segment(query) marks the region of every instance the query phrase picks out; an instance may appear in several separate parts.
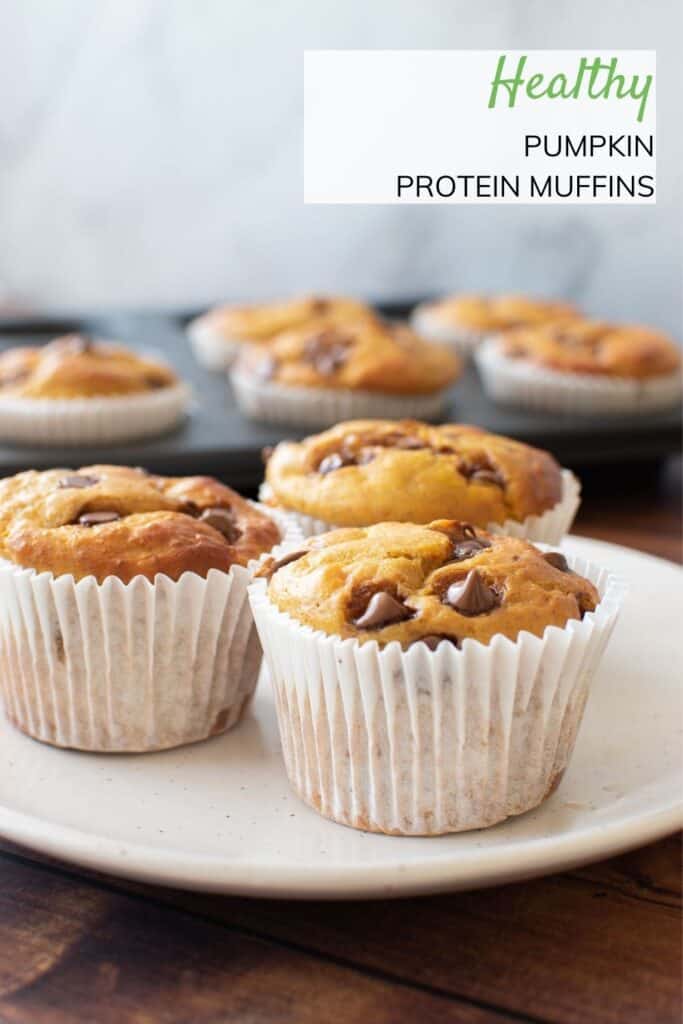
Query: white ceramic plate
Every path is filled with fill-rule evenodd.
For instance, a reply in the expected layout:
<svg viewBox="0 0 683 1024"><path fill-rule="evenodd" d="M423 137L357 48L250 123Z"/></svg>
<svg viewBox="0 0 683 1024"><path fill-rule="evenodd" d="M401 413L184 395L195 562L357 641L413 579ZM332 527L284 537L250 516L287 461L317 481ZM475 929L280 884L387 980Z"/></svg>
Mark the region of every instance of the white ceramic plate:
<svg viewBox="0 0 683 1024"><path fill-rule="evenodd" d="M683 659L680 613L683 571L669 563L613 545L571 538L566 547L630 579L630 592L590 698L573 762L559 790L541 808L491 829L437 838L395 838L357 832L323 820L291 794L281 765L274 708L264 679L250 714L233 733L193 747L149 755L93 755L55 750L24 737L3 720L0 726L0 835L56 857L107 872L163 884L252 895L292 897L344 897L387 896L487 886L565 869L637 846L676 830L683 821L681 786L683 776L681 686Z"/></svg>

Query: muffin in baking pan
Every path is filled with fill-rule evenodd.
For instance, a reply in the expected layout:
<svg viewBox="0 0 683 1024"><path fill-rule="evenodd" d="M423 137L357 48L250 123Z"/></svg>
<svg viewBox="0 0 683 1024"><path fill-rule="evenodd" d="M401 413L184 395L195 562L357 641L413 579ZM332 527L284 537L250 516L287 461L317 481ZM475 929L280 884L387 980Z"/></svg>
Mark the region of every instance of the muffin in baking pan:
<svg viewBox="0 0 683 1024"><path fill-rule="evenodd" d="M272 422L325 427L339 420L374 415L385 416L408 415L432 418L442 410L450 387L459 375L461 368L458 358L445 347L426 342L404 326L371 319L332 326L309 325L280 335L265 349L253 347L245 348L230 369L230 377L238 403L249 417Z"/></svg>
<svg viewBox="0 0 683 1024"><path fill-rule="evenodd" d="M365 526L384 521L426 523L442 517L460 517L478 526L548 543L558 543L570 527L579 503L580 484L570 471L561 468L549 453L475 427L457 424L434 426L415 421L356 420L338 424L326 431L297 442L281 442L268 454L262 500L295 516L305 536L341 526Z"/></svg>
<svg viewBox="0 0 683 1024"><path fill-rule="evenodd" d="M43 346L25 346L7 349L0 356L0 440L43 445L96 444L138 439L163 433L179 423L185 416L189 402L189 390L166 363L133 352L118 344L94 340L86 335L72 334L58 338Z"/></svg>
<svg viewBox="0 0 683 1024"><path fill-rule="evenodd" d="M261 655L246 597L251 562L280 543L286 531L272 516L209 477L165 478L122 466L95 465L76 470L28 471L0 482L0 685L7 715L20 729L37 739L60 746L100 751L147 751L191 742L225 730L239 719L255 688Z"/></svg>
<svg viewBox="0 0 683 1024"><path fill-rule="evenodd" d="M569 563L560 552L542 552L524 540L491 534L459 521L442 520L426 525L384 523L366 528L344 529L313 538L284 557L267 560L250 588L250 598L274 689L285 764L294 790L323 815L357 828L403 835L431 835L489 826L535 807L557 787L570 759L591 681L617 616L622 588L607 572L585 562Z"/></svg>
<svg viewBox="0 0 683 1024"><path fill-rule="evenodd" d="M281 333L313 322L338 324L375 317L374 312L365 304L352 298L315 295L308 295L284 301L245 305L225 305L216 307L190 322L187 331L195 356L207 369L219 371L227 368L243 344L265 344Z"/></svg>
<svg viewBox="0 0 683 1024"><path fill-rule="evenodd" d="M492 296L461 294L419 304L412 313L411 321L414 329L428 339L450 345L461 355L466 356L486 337L517 326L539 324L551 321L571 319L579 316L578 310L570 303L537 299L513 295Z"/></svg>
<svg viewBox="0 0 683 1024"><path fill-rule="evenodd" d="M497 402L528 408L575 414L603 415L648 412L670 406L680 401L682 390L680 349L667 334L648 327L612 324L598 321L580 320L512 330L487 340L477 352L476 359L486 392Z"/></svg>

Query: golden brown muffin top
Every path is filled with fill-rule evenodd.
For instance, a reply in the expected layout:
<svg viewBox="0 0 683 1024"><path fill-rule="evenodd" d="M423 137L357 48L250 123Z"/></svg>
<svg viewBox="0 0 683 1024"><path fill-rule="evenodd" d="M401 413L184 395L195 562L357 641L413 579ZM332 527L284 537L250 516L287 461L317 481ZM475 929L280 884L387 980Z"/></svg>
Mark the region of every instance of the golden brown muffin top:
<svg viewBox="0 0 683 1024"><path fill-rule="evenodd" d="M120 345L96 341L84 335L72 334L58 338L43 346L11 348L0 354L0 395L41 399L66 399L128 395L153 391L176 385L178 377L164 364L138 355Z"/></svg>
<svg viewBox="0 0 683 1024"><path fill-rule="evenodd" d="M569 570L562 554L555 552L545 555L527 541L489 534L458 521L442 520L426 525L383 523L362 529L342 529L312 539L280 561L268 560L258 575L269 577L268 596L278 609L302 623L326 633L363 642L375 640L382 646L396 640L404 649L421 640L433 649L444 639L459 646L469 637L487 645L498 633L514 640L523 629L539 637L549 625L564 627L569 620L579 619L599 603L599 595L592 583Z"/></svg>
<svg viewBox="0 0 683 1024"><path fill-rule="evenodd" d="M58 575L72 574L76 580L93 574L99 582L112 575L127 583L138 575L153 581L158 573L176 580L187 570L205 577L211 568L228 571L232 565L246 566L250 560L269 550L282 539L275 522L232 490L210 477L171 478L152 475L141 469L96 464L79 470L56 469L43 472L29 471L0 481L0 556L20 566Z"/></svg>
<svg viewBox="0 0 683 1024"><path fill-rule="evenodd" d="M545 367L566 372L638 379L645 379L673 373L681 366L681 351L666 334L644 326L616 325L595 321L578 320L573 322L517 329L506 334L500 341L501 351L508 357L526 359Z"/></svg>
<svg viewBox="0 0 683 1024"><path fill-rule="evenodd" d="M428 523L447 514L481 526L541 514L556 505L562 496L561 469L549 453L475 427L457 424L434 426L414 421L359 420L346 422L299 442L281 442L267 461L266 477L275 503L339 526L364 526L385 521Z"/></svg>
<svg viewBox="0 0 683 1024"><path fill-rule="evenodd" d="M366 304L350 298L310 295L279 302L244 305L226 305L214 308L194 321L195 325L208 328L230 341L240 341L256 343L268 342L282 332L319 320L331 324L374 317L374 313Z"/></svg>
<svg viewBox="0 0 683 1024"><path fill-rule="evenodd" d="M457 357L446 347L425 341L403 325L390 325L374 319L339 325L312 324L280 335L270 343L266 352L250 346L244 349L238 361L238 369L255 374L264 381L299 387L361 390L387 394L430 394L449 386L459 375L461 366Z"/></svg>
<svg viewBox="0 0 683 1024"><path fill-rule="evenodd" d="M423 308L432 316L438 317L443 323L469 330L488 332L497 332L521 325L527 325L577 317L579 312L570 303L544 300L538 300L516 295L504 295L492 297L463 294L444 298L435 302L426 304Z"/></svg>

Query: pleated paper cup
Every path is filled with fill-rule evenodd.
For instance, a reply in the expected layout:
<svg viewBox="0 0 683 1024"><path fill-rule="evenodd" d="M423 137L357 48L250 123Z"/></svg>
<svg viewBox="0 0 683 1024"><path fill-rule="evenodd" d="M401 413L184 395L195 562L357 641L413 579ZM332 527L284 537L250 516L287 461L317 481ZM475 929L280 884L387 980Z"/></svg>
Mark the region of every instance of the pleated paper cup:
<svg viewBox="0 0 683 1024"><path fill-rule="evenodd" d="M181 422L187 413L190 401L190 391L186 386L180 384L155 391L122 396L63 399L38 399L19 397L0 397L0 440L39 446L97 445L136 440L163 434Z"/></svg>
<svg viewBox="0 0 683 1024"><path fill-rule="evenodd" d="M575 475L568 469L561 469L562 491L560 502L542 514L528 516L522 521L508 519L503 523L489 523L484 528L489 532L511 536L535 542L557 545L570 530L580 503L581 485ZM338 526L283 506L276 506L293 518L304 537L316 536L338 528ZM264 482L259 489L259 499L268 505L273 499L273 492L269 484ZM444 510L444 517L457 515L457 510L450 508Z"/></svg>
<svg viewBox="0 0 683 1024"><path fill-rule="evenodd" d="M188 571L175 581L160 573L152 583L140 575L127 584L112 576L99 583L91 576L77 581L70 575L55 576L1 561L0 566L0 687L7 717L24 732L38 740L61 747L102 752L146 752L195 742L225 731L239 721L255 690L263 655L246 594L255 567L233 566L227 573L212 568L205 578ZM273 548L275 556L301 539L294 524L273 513L285 542Z"/></svg>
<svg viewBox="0 0 683 1024"><path fill-rule="evenodd" d="M237 338L229 338L216 329L205 317L198 317L188 324L186 331L193 352L198 362L207 369L214 372L225 372L239 351L241 341Z"/></svg>
<svg viewBox="0 0 683 1024"><path fill-rule="evenodd" d="M437 419L447 403L448 389L425 395L388 395L366 391L297 387L292 387L258 379L255 375L240 370L233 365L228 372L237 403L249 419L295 426L324 428L343 420L363 418L412 418L428 420Z"/></svg>
<svg viewBox="0 0 683 1024"><path fill-rule="evenodd" d="M410 319L411 326L416 333L427 340L448 346L462 358L467 359L477 347L487 336L486 332L454 326L445 322L429 304L423 304L416 307L412 313Z"/></svg>
<svg viewBox="0 0 683 1024"><path fill-rule="evenodd" d="M642 380L609 377L597 375L565 373L541 367L526 359L509 357L502 352L498 339L490 338L475 353L475 358L485 391L492 400L501 404L536 410L573 415L605 416L649 413L674 406L681 401L683 380L680 372Z"/></svg>
<svg viewBox="0 0 683 1024"><path fill-rule="evenodd" d="M617 618L625 587L617 578L580 558L569 559L572 568L595 583L602 597L597 610L560 628L549 626L541 638L523 631L515 642L498 635L488 647L467 638L460 650L445 642L433 652L421 643L404 652L396 642L382 649L376 644L330 636L301 624L270 603L263 579L250 586L250 599L274 691L284 760L291 784L300 797L324 816L354 828L399 835L433 835L487 827L536 807L557 788L570 760L592 680Z"/></svg>

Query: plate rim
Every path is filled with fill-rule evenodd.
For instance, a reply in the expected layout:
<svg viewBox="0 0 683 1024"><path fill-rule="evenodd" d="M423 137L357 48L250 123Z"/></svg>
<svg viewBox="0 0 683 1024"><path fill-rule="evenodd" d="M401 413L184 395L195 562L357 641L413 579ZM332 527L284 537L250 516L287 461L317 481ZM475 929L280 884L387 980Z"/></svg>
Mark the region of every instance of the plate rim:
<svg viewBox="0 0 683 1024"><path fill-rule="evenodd" d="M534 839L524 838L491 847L470 846L465 854L454 854L452 847L441 857L406 864L400 856L375 863L341 865L334 860L292 867L275 861L241 861L103 836L0 805L0 835L5 840L76 867L164 886L263 898L332 899L387 898L488 887L554 873L618 854L664 837L683 827L683 795L648 813L633 813L612 822ZM570 535L565 541L608 553L613 550L661 564L683 575L683 568L675 562L632 548L596 539Z"/></svg>

